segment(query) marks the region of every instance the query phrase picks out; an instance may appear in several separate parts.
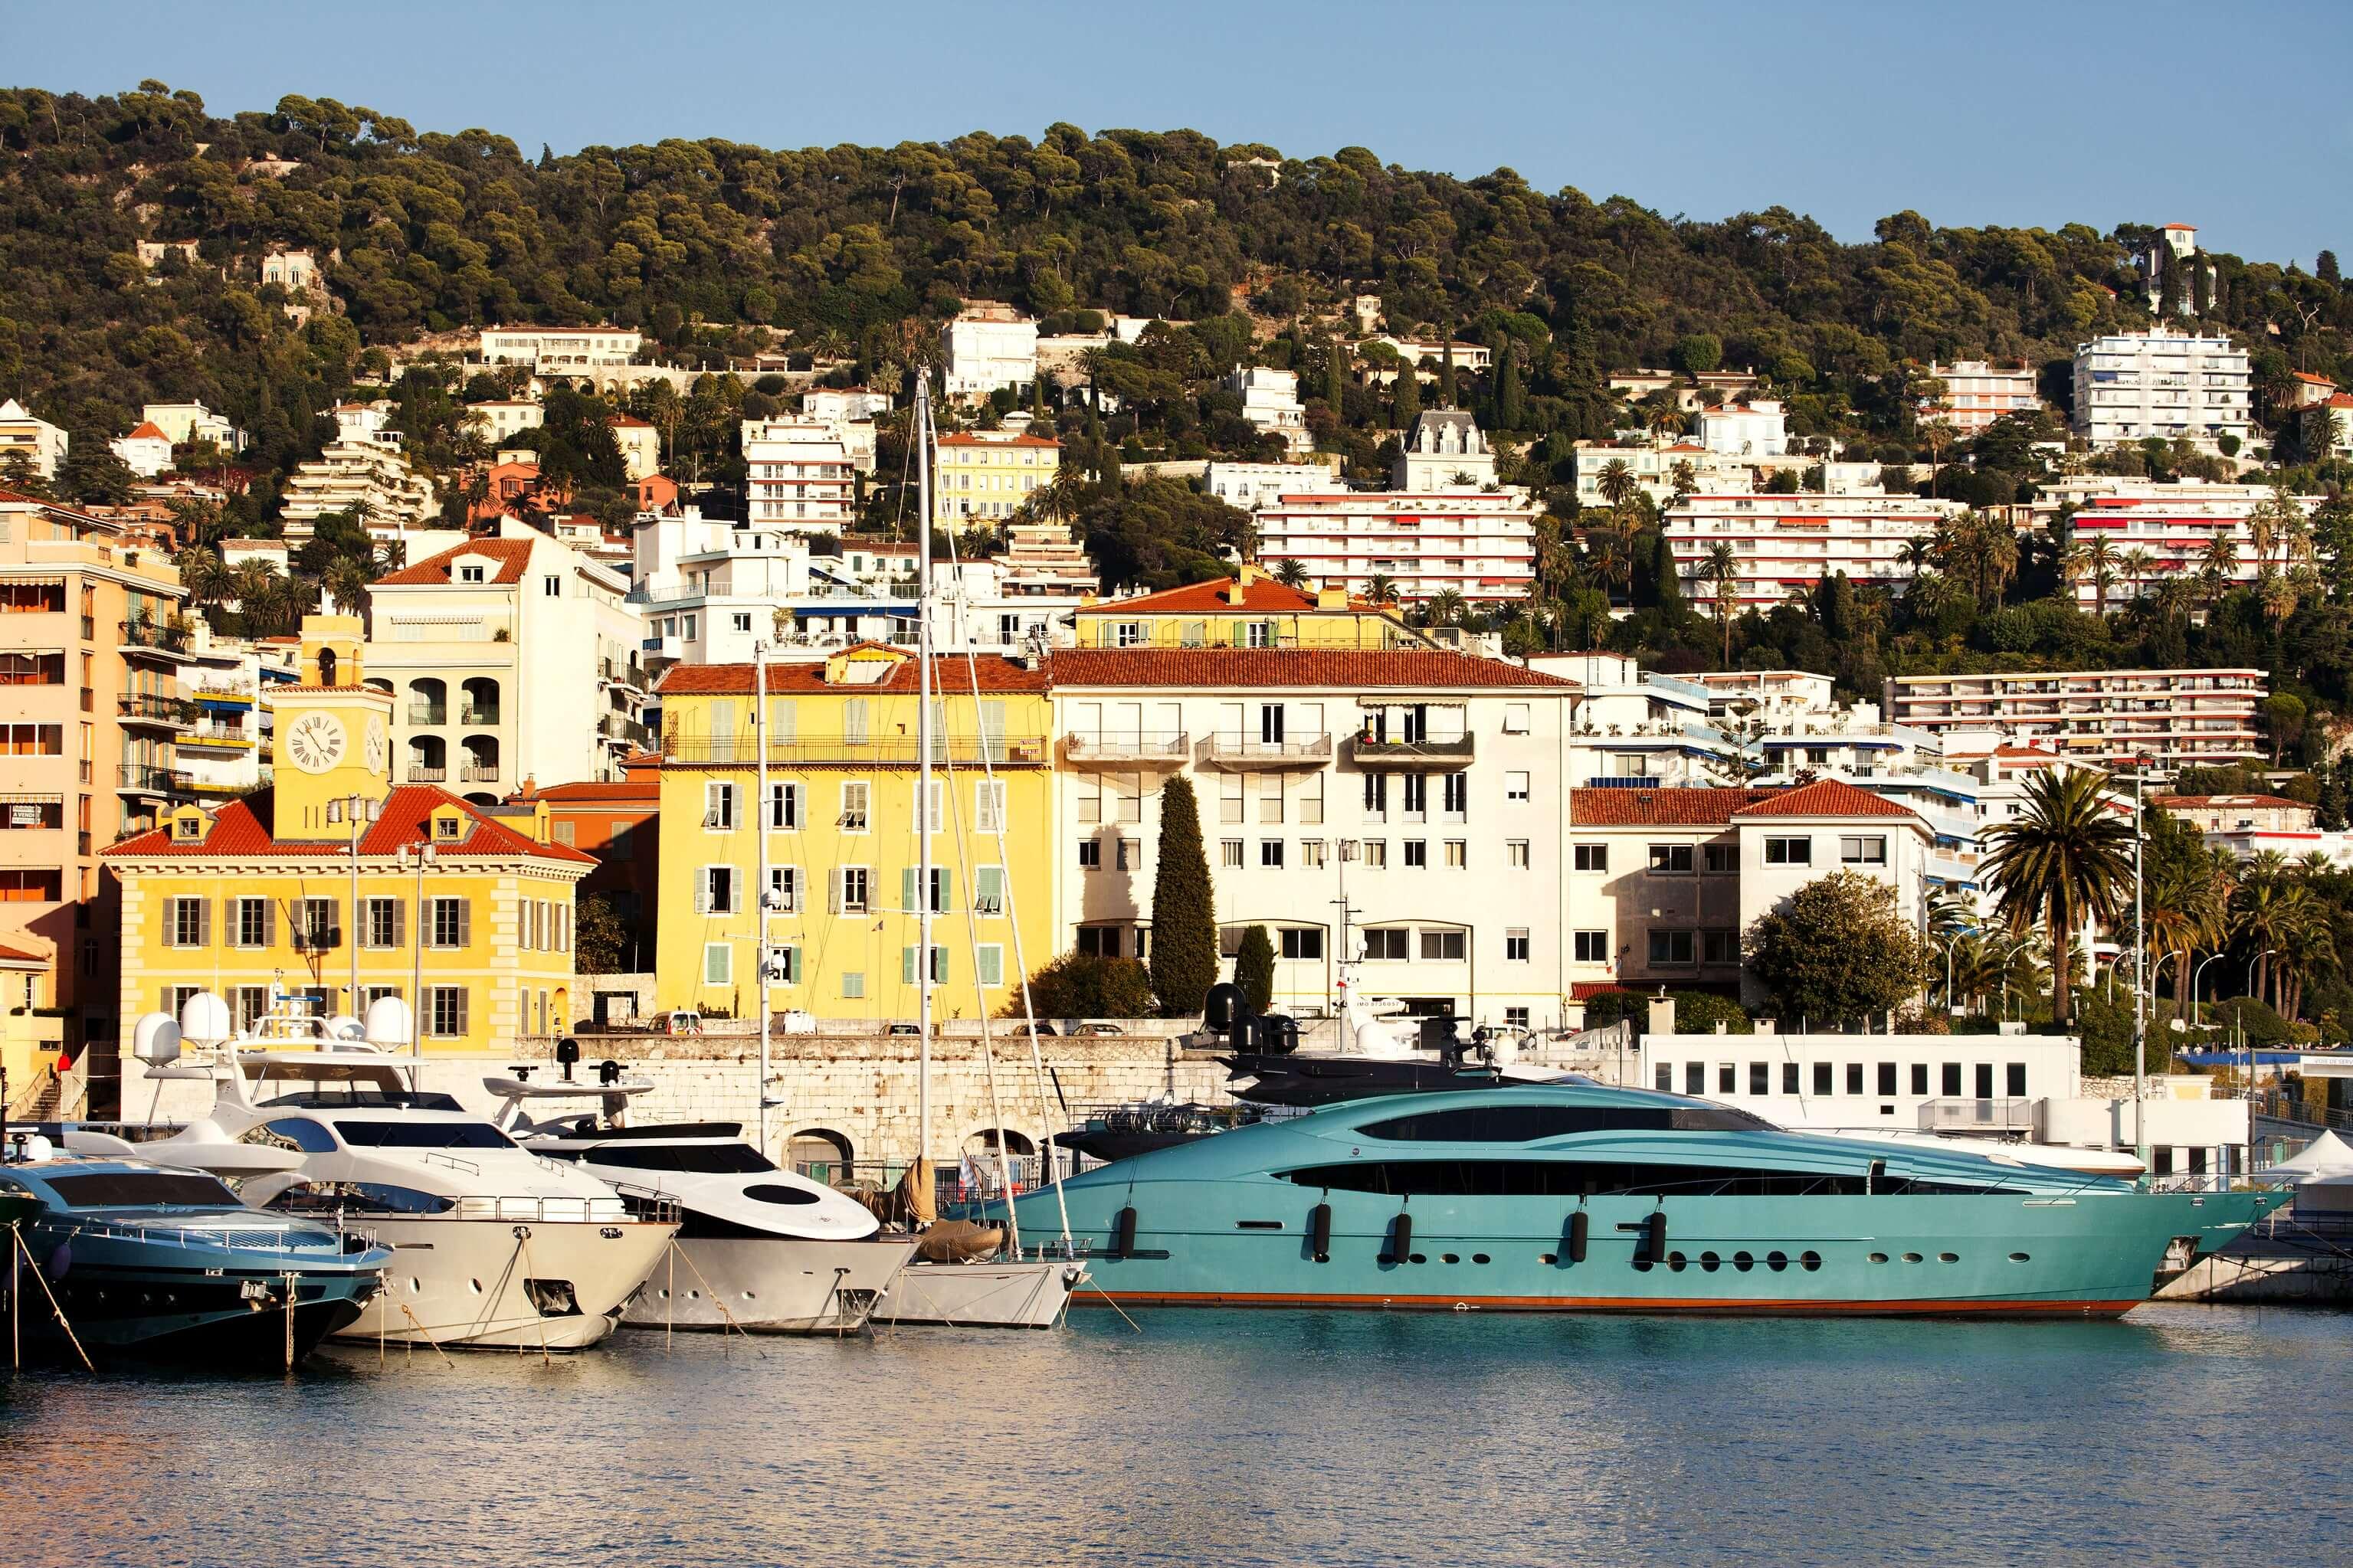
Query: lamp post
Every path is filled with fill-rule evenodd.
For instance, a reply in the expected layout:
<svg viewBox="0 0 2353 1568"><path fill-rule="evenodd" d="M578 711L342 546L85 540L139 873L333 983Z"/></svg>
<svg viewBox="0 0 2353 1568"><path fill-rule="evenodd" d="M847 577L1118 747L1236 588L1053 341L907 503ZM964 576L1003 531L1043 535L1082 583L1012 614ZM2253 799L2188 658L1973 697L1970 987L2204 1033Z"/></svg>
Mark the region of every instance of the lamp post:
<svg viewBox="0 0 2353 1568"><path fill-rule="evenodd" d="M2252 1176L2254 1148L2253 1121L2255 1101L2253 1069L2254 1050L2251 1037L2245 1031L2243 1005L2239 1014L2240 1033L2245 1048L2246 1074L2244 1091L2249 1119L2248 1142L2244 1156L2246 1172ZM2265 958L2278 955L2278 950L2264 950L2249 962L2248 994L2252 1000L2254 968Z"/></svg>
<svg viewBox="0 0 2353 1568"><path fill-rule="evenodd" d="M427 917L423 895L426 868L438 859L438 851L431 843L403 847L399 856L403 865L414 864L416 878L410 935L412 950L412 984L410 999L411 1057L421 1057L421 1036L424 1014L421 981L422 938Z"/></svg>
<svg viewBox="0 0 2353 1568"><path fill-rule="evenodd" d="M380 802L355 794L327 802L329 823L342 821L348 826L348 851L350 890L346 942L350 957L350 979L347 995L348 1013L356 1019L361 1014L359 938L361 930L361 915L359 844L364 826L380 815Z"/></svg>

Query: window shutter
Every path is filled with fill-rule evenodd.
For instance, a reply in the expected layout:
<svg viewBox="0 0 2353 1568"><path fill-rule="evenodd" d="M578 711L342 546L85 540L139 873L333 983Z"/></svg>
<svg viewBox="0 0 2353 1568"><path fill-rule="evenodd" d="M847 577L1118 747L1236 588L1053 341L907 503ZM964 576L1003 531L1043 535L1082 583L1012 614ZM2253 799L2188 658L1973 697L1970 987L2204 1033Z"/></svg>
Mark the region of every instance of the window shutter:
<svg viewBox="0 0 2353 1568"><path fill-rule="evenodd" d="M997 985L1002 984L1002 948L995 946L983 946L978 950L977 971L977 981L984 985Z"/></svg>
<svg viewBox="0 0 2353 1568"><path fill-rule="evenodd" d="M458 916L458 946L464 947L470 946L470 898L460 898L456 900ZM462 1016L464 1005L464 992L460 991L460 1011Z"/></svg>
<svg viewBox="0 0 2353 1568"><path fill-rule="evenodd" d="M559 921L560 950L568 953L572 951L573 923L575 917L575 906L567 901L559 907Z"/></svg>
<svg viewBox="0 0 2353 1568"><path fill-rule="evenodd" d="M945 984L949 977L949 951L944 945L935 944L931 951L933 981L935 985Z"/></svg>
<svg viewBox="0 0 2353 1568"><path fill-rule="evenodd" d="M918 912L920 907L918 902L917 868L913 867L902 868L901 911L910 913Z"/></svg>
<svg viewBox="0 0 2353 1568"><path fill-rule="evenodd" d="M916 983L915 957L916 949L913 946L902 947L902 984L912 985Z"/></svg>
<svg viewBox="0 0 2353 1568"><path fill-rule="evenodd" d="M406 905L397 899L385 900L389 907L391 918L389 923L391 945L396 948L406 945L405 927Z"/></svg>
<svg viewBox="0 0 2353 1568"><path fill-rule="evenodd" d="M276 904L274 900L262 900L262 941L265 947L273 947L277 941Z"/></svg>
<svg viewBox="0 0 2353 1568"><path fill-rule="evenodd" d="M469 1031L470 986L454 987L455 996L455 1034L462 1036ZM467 903L461 902L461 930L465 928L466 921L465 910Z"/></svg>
<svg viewBox="0 0 2353 1568"><path fill-rule="evenodd" d="M338 900L328 899L321 900L326 910L327 938L326 946L332 948L341 946L343 935L341 918L343 911L342 904Z"/></svg>
<svg viewBox="0 0 2353 1568"><path fill-rule="evenodd" d="M710 868L703 868L697 872L694 883L694 908L697 914L708 914L711 910L711 898L712 879Z"/></svg>
<svg viewBox="0 0 2353 1568"><path fill-rule="evenodd" d="M994 913L1002 911L1004 905L1004 872L1002 868L990 866L978 868L976 871L975 905L976 913Z"/></svg>
<svg viewBox="0 0 2353 1568"><path fill-rule="evenodd" d="M938 872L940 879L940 908L938 912L951 912L955 909L955 872L953 868L939 868Z"/></svg>
<svg viewBox="0 0 2353 1568"><path fill-rule="evenodd" d="M843 875L840 868L837 867L828 869L828 908L830 912L841 913L843 901L842 886Z"/></svg>

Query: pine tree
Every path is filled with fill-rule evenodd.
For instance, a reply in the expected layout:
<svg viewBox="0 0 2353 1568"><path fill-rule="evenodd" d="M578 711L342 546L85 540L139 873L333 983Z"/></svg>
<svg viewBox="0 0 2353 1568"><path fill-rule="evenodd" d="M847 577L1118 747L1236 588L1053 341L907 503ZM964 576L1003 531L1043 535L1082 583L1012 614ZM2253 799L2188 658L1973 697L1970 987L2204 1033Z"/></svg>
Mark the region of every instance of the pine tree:
<svg viewBox="0 0 2353 1568"><path fill-rule="evenodd" d="M1188 781L1175 777L1163 787L1152 909L1151 974L1162 1016L1182 1017L1200 1013L1207 990L1218 980L1219 959L1212 889L1195 795Z"/></svg>
<svg viewBox="0 0 2353 1568"><path fill-rule="evenodd" d="M1496 374L1495 421L1499 430L1517 430L1522 428L1524 415L1520 373L1514 345L1507 341L1501 351Z"/></svg>
<svg viewBox="0 0 2353 1568"><path fill-rule="evenodd" d="M1418 373L1411 363L1400 363L1397 371L1393 390L1393 426L1409 433L1420 412L1420 402Z"/></svg>
<svg viewBox="0 0 2353 1568"><path fill-rule="evenodd" d="M1264 925L1253 924L1245 931L1236 960L1235 983L1240 987L1253 1012L1263 1014L1271 1007L1273 996L1276 954L1270 934Z"/></svg>

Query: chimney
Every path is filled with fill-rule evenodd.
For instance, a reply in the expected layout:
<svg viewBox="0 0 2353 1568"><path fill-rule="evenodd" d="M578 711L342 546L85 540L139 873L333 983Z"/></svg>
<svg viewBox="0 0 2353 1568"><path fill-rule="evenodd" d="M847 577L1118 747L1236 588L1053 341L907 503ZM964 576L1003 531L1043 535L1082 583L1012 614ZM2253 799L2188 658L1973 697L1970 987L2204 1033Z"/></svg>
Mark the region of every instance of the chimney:
<svg viewBox="0 0 2353 1568"><path fill-rule="evenodd" d="M1650 1035L1672 1035L1675 1031L1675 1002L1664 994L1662 987L1661 994L1648 1002L1646 1033Z"/></svg>
<svg viewBox="0 0 2353 1568"><path fill-rule="evenodd" d="M1346 610L1349 605L1348 593L1345 582L1335 583L1327 581L1319 587L1316 595L1316 608L1320 610Z"/></svg>

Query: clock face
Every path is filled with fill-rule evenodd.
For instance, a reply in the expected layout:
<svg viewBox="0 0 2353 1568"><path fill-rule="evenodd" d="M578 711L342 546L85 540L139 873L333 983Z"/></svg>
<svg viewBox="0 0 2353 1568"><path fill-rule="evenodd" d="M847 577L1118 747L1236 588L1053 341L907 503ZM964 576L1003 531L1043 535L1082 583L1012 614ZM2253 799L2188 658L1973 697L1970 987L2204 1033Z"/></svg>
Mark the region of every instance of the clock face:
<svg viewBox="0 0 2353 1568"><path fill-rule="evenodd" d="M388 737L382 719L371 718L365 734L364 756L368 770L373 773L384 773L388 761Z"/></svg>
<svg viewBox="0 0 2353 1568"><path fill-rule="evenodd" d="M343 760L348 740L343 721L332 714L316 712L299 718L286 732L286 754L302 771L314 774L323 773Z"/></svg>

